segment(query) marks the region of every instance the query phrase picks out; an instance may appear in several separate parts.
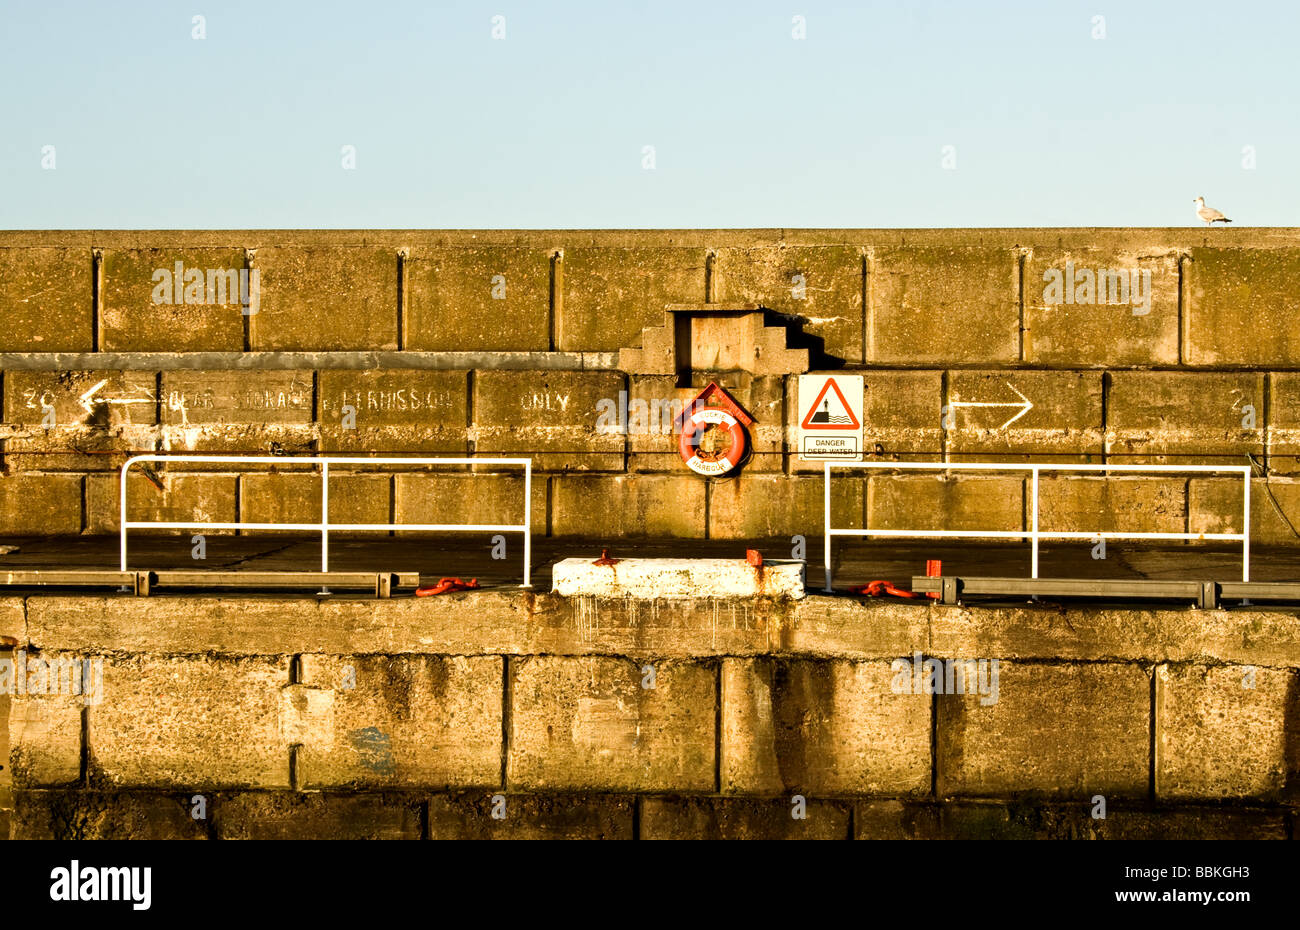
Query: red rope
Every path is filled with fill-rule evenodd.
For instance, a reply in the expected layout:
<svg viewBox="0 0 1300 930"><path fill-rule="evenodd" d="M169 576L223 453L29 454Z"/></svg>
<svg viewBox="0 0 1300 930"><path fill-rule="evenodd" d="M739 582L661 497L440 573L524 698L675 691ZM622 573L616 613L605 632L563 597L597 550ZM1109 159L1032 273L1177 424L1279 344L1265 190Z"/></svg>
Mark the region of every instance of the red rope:
<svg viewBox="0 0 1300 930"><path fill-rule="evenodd" d="M481 588L476 578L466 582L457 577L451 578L444 577L435 585L416 588L415 593L417 597L433 596L453 592L476 589Z"/></svg>

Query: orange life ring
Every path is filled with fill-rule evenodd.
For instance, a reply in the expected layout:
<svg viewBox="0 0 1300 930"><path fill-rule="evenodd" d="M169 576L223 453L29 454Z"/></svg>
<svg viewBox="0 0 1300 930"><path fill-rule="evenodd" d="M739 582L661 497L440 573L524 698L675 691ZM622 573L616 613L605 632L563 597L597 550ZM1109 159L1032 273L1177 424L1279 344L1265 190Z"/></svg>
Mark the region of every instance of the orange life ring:
<svg viewBox="0 0 1300 930"><path fill-rule="evenodd" d="M690 469L702 475L711 476L726 474L737 466L743 457L746 447L745 431L739 421L725 410L714 407L699 406L684 420L682 432L679 437L679 454ZM730 445L725 453L710 453L699 449L699 438L708 424L726 426L731 438Z"/></svg>

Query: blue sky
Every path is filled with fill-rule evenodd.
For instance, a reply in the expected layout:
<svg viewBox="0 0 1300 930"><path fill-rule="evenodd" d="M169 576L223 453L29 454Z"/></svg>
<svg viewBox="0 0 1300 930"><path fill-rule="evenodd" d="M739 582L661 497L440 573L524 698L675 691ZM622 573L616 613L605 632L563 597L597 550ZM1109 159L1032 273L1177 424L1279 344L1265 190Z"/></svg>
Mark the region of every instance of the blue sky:
<svg viewBox="0 0 1300 930"><path fill-rule="evenodd" d="M484 228L1115 226L1190 226L1198 193L1243 226L1300 226L1300 2L1011 1L867 0L863 2L520 2L63 2L0 2L0 228ZM344 145L355 146L356 169L342 168ZM194 15L204 16L206 39L192 39ZM505 16L505 39L491 37L496 15ZM54 146L54 170L41 167L45 146ZM806 39L794 39L795 15L804 17ZM645 146L654 146L654 170L644 169Z"/></svg>

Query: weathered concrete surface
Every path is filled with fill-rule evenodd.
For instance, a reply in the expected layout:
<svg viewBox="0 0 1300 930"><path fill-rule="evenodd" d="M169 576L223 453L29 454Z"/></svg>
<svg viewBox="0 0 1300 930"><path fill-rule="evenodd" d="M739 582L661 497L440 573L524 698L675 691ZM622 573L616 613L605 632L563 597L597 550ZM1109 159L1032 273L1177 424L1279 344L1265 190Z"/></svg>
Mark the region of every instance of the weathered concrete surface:
<svg viewBox="0 0 1300 930"><path fill-rule="evenodd" d="M408 283L409 304L406 312L404 348L427 351L470 350L517 351L544 351L550 348L551 253L544 249L492 247L445 250L417 250L404 265Z"/></svg>
<svg viewBox="0 0 1300 930"><path fill-rule="evenodd" d="M1300 716L1300 688L1295 669L1270 669L1253 666L1201 666L1161 665L1156 671L1156 796L1163 800L1186 800L1192 798L1251 798L1269 800L1295 797L1300 791L1300 755L1296 723Z"/></svg>
<svg viewBox="0 0 1300 930"><path fill-rule="evenodd" d="M553 592L565 597L583 596L612 598L629 597L642 599L711 597L721 598L762 596L800 598L804 596L803 562L764 562L756 566L742 559L619 559L615 564L600 565L590 559L572 558L563 560L552 567Z"/></svg>
<svg viewBox="0 0 1300 930"><path fill-rule="evenodd" d="M892 693L890 664L885 662L730 660L723 661L721 791L736 794L801 793L811 795L885 794L904 795L929 793L931 778L931 709L928 697Z"/></svg>
<svg viewBox="0 0 1300 930"><path fill-rule="evenodd" d="M218 839L249 839L266 840L311 838L344 840L397 839L417 840L421 838L421 805L418 799L395 794L382 795L364 794L359 795L285 792L233 792L216 794L210 799L212 811L209 817Z"/></svg>
<svg viewBox="0 0 1300 930"><path fill-rule="evenodd" d="M1141 667L1130 665L1041 665L1001 662L997 695L945 694L937 701L936 792L939 796L997 796L1005 794L1140 797L1146 795L1149 778L1150 719L1150 678Z"/></svg>
<svg viewBox="0 0 1300 930"><path fill-rule="evenodd" d="M482 794L435 795L428 800L428 838L435 840L542 839L551 840L574 839L627 840L635 838L635 798L610 795L572 795Z"/></svg>
<svg viewBox="0 0 1300 930"><path fill-rule="evenodd" d="M511 726L508 746L507 781L511 787L535 790L661 791L709 791L715 784L716 670L702 663L669 661L638 664L630 659L598 657L578 658L531 657L510 661Z"/></svg>
<svg viewBox="0 0 1300 930"><path fill-rule="evenodd" d="M502 659L492 656L333 656L303 655L300 683L286 687L281 705L281 730L287 742L302 745L297 755L297 780L305 788L356 787L466 787L501 783Z"/></svg>
<svg viewBox="0 0 1300 930"><path fill-rule="evenodd" d="M23 248L10 245L0 248L0 317L6 322L0 329L0 352L86 352L95 348L93 278L93 258L90 248Z"/></svg>
<svg viewBox="0 0 1300 930"><path fill-rule="evenodd" d="M643 800L640 825L642 839L697 839L718 840L781 839L840 840L849 838L850 809L847 804L815 800L806 801L800 812L803 816L796 819L794 803L786 799L673 798L654 798Z"/></svg>
<svg viewBox="0 0 1300 930"><path fill-rule="evenodd" d="M109 351L183 351L200 349L234 351L245 348L243 290L252 291L251 285L240 286L238 273L246 267L243 248L218 249L177 249L105 250L102 265L102 310L100 318L100 348Z"/></svg>
<svg viewBox="0 0 1300 930"><path fill-rule="evenodd" d="M288 681L288 659L256 657L218 661L197 658L135 657L111 659L104 664L104 702L89 708L86 741L91 781L113 786L165 786L178 789L232 787L289 787L289 766L281 735L281 689Z"/></svg>

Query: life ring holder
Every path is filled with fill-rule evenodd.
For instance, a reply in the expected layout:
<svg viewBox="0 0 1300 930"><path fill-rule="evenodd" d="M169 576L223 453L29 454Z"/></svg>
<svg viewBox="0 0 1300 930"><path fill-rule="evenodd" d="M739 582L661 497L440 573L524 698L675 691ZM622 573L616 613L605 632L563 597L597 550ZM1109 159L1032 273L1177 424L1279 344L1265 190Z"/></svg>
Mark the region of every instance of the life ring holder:
<svg viewBox="0 0 1300 930"><path fill-rule="evenodd" d="M719 477L732 472L746 457L748 442L744 427L738 418L724 409L697 404L684 418L678 444L679 455L691 470L707 477ZM699 439L710 424L725 427L732 439L725 453L712 454L699 449Z"/></svg>

